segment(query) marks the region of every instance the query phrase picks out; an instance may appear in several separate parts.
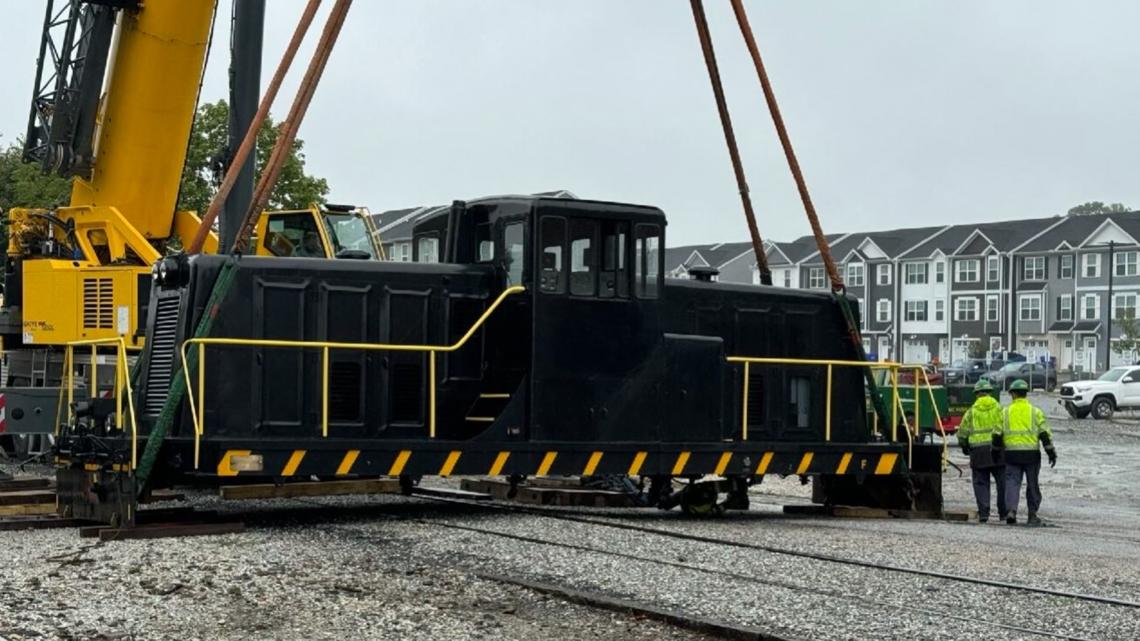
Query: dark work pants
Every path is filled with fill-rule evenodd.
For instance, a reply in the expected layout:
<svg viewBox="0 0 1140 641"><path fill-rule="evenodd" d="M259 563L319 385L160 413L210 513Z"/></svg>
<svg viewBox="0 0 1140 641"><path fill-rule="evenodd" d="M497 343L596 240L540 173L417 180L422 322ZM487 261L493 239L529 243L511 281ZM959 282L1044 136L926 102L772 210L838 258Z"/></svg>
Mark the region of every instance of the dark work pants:
<svg viewBox="0 0 1140 641"><path fill-rule="evenodd" d="M990 511L990 495L991 487L990 480L992 476L996 490L998 513L1003 519L1007 513L1006 478L1005 468L1001 466L993 466L982 468L971 468L973 485L979 517L988 518Z"/></svg>
<svg viewBox="0 0 1140 641"><path fill-rule="evenodd" d="M1007 462L1005 469L1005 479L1006 501L1011 517L1016 515L1019 502L1022 477L1026 478L1026 497L1029 515L1035 515L1039 509L1042 498L1039 485L1040 460L1036 462L1023 464Z"/></svg>

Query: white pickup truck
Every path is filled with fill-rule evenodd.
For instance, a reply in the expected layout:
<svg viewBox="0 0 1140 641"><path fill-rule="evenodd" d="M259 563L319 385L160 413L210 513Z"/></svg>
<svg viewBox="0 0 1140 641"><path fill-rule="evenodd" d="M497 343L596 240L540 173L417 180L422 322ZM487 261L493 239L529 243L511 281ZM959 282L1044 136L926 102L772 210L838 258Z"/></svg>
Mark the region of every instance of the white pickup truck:
<svg viewBox="0 0 1140 641"><path fill-rule="evenodd" d="M1097 419L1108 419L1119 409L1140 409L1140 367L1125 366L1110 369L1095 380L1068 382L1061 387L1059 401L1073 418L1087 418L1090 414Z"/></svg>

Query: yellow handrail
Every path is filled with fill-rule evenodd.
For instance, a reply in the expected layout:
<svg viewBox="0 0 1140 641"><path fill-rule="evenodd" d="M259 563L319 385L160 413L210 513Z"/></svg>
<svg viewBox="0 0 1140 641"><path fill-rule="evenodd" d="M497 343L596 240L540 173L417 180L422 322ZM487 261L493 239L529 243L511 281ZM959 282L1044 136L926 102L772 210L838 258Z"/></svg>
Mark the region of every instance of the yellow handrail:
<svg viewBox="0 0 1140 641"><path fill-rule="evenodd" d="M105 345L116 345L114 396L116 403L116 428L123 431L123 400L121 392L125 389L127 397L127 409L130 421L131 435L131 470L137 466L137 450L138 432L127 358L128 347L124 338L120 337L71 341L66 344L64 363L64 373L66 384L60 391L57 409L55 435L60 433L64 388L67 394L67 414L66 423L70 424L74 418L72 411L74 399L74 347L91 346L90 374L92 395L98 395L97 362L97 347Z"/></svg>
<svg viewBox="0 0 1140 641"><path fill-rule="evenodd" d="M200 440L204 433L205 401L205 346L210 345L299 348L304 349L322 349L322 437L328 437L329 396L328 391L328 366L330 350L395 351L423 352L429 355L429 437L434 439L436 432L436 353L447 353L459 350L469 341L507 297L524 292L526 287L515 285L504 290L472 325L458 341L449 345L428 345L282 340L198 337L185 340L180 348L182 366L195 434L194 459L195 469L199 468ZM197 402L195 402L187 361L187 347L192 344L198 345L198 381Z"/></svg>
<svg viewBox="0 0 1140 641"><path fill-rule="evenodd" d="M900 411L908 442L908 464L912 459L914 438L919 430L919 387L918 377L921 370L939 429L942 430L941 419L931 385L923 367L919 365L909 365L888 361L878 362L845 360L736 356L728 356L726 362L743 365L742 416L742 439L748 441L748 426L750 378L750 370L752 364L807 366L825 367L826 372L825 425L824 430L825 442L831 442L833 371L835 367L865 367L873 370L880 369L888 370L892 385L891 400L891 441L897 441L897 428ZM914 370L916 394L914 410L914 426L907 420L903 400L899 394L898 374L900 370ZM877 433L878 418L877 412L874 417L874 429Z"/></svg>
<svg viewBox="0 0 1140 641"><path fill-rule="evenodd" d="M922 376L931 399L931 404L939 434L942 438L942 469L945 470L948 465L948 445L945 431L929 378L924 368L922 370Z"/></svg>

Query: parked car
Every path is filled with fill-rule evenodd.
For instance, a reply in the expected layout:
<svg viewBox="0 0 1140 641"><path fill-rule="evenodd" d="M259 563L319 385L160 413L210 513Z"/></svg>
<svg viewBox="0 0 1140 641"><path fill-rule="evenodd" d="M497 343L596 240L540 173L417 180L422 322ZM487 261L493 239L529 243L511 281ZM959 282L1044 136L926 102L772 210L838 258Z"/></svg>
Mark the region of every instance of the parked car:
<svg viewBox="0 0 1140 641"><path fill-rule="evenodd" d="M989 368L985 360L981 359L969 359L967 360L957 361L942 370L943 380L946 385L974 384L984 375L989 374Z"/></svg>
<svg viewBox="0 0 1140 641"><path fill-rule="evenodd" d="M1044 389L1052 392L1057 386L1056 370L1038 363L1020 362L1007 364L995 372L988 373L988 377L993 384L1000 389L1007 389L1015 380L1023 380L1033 389Z"/></svg>
<svg viewBox="0 0 1140 641"><path fill-rule="evenodd" d="M919 383L923 384L928 380L931 385L941 385L943 382L943 375L932 365L922 366L926 373L926 379L919 377ZM900 385L913 385L915 382L915 371L912 369L900 369L898 376Z"/></svg>
<svg viewBox="0 0 1140 641"><path fill-rule="evenodd" d="M1061 397L1059 401L1073 418L1087 418L1090 414L1097 419L1108 419L1118 410L1140 408L1140 368L1133 366L1111 368L1095 380L1066 383L1061 388Z"/></svg>

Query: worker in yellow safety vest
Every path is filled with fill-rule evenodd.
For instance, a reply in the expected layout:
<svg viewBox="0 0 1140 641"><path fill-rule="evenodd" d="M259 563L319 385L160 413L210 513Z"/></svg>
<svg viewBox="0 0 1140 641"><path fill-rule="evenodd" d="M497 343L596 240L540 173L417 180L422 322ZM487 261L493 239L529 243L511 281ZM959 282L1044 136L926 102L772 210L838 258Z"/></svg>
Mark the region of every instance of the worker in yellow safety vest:
<svg viewBox="0 0 1140 641"><path fill-rule="evenodd" d="M992 477L996 490L998 512L1001 518L1006 518L1007 511L1005 487L1005 473L1001 446L1003 415L1001 405L993 396L994 389L989 380L982 378L974 386L975 400L970 409L966 411L960 423L957 435L958 442L963 452L969 455L979 521L983 523L988 521L990 510L990 481Z"/></svg>
<svg viewBox="0 0 1140 641"><path fill-rule="evenodd" d="M1040 526L1041 522L1037 514L1042 498L1038 480L1041 464L1040 448L1043 444L1051 467L1056 466L1057 456L1052 440L1052 433L1043 411L1029 403L1026 397L1030 388L1024 380L1013 381L1009 389L1012 401L1009 407L1005 407L1002 434L1006 451L1006 504L1009 510L1006 519L1006 524L1016 524L1022 477L1026 479L1026 497L1028 508L1028 524Z"/></svg>

